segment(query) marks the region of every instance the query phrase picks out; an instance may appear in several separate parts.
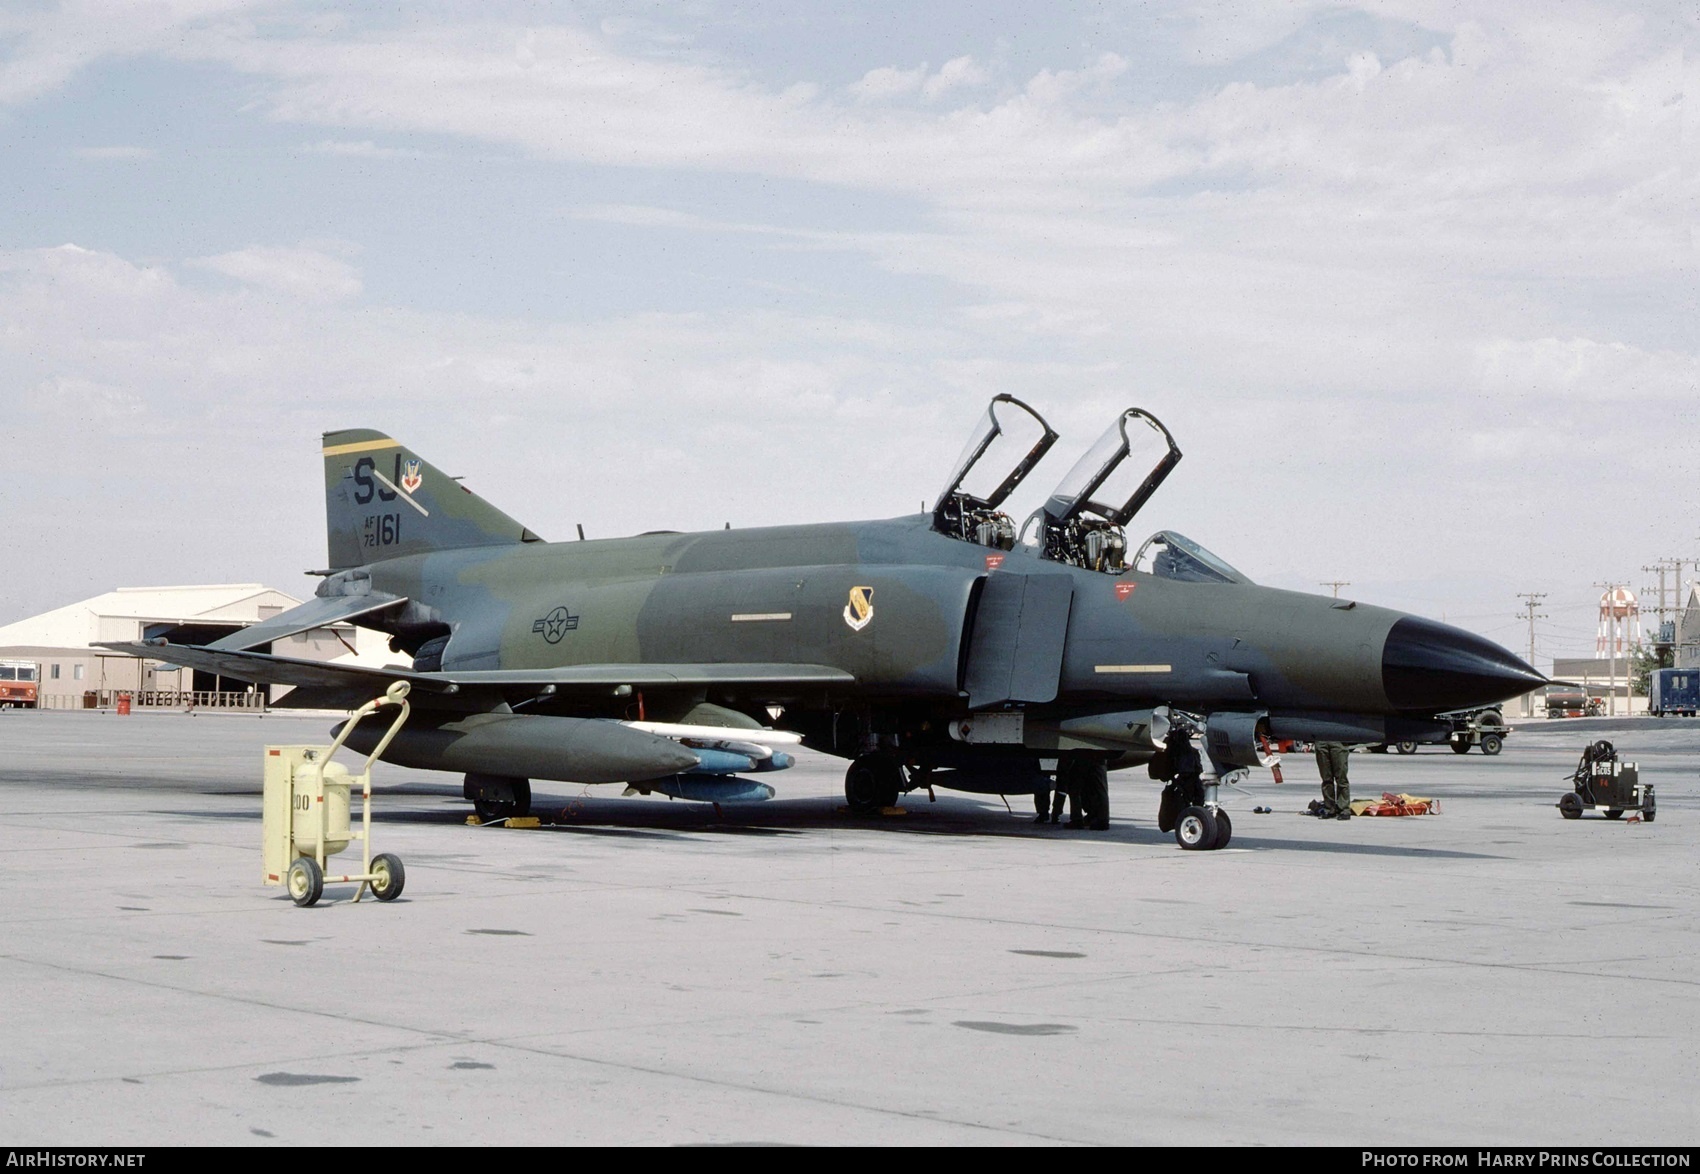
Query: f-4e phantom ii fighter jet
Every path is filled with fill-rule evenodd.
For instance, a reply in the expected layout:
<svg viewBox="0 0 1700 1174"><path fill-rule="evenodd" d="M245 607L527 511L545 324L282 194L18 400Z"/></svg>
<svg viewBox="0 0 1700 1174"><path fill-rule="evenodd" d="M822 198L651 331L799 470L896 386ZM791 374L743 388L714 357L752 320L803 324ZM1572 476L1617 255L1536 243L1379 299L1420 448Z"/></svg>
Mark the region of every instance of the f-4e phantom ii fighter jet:
<svg viewBox="0 0 1700 1174"><path fill-rule="evenodd" d="M723 802L771 796L758 776L790 766L789 744L849 759L844 795L854 811L875 811L922 786L1007 795L1103 784L1104 773L1151 762L1179 713L1202 729L1211 769L1193 777L1183 847L1218 844L1214 779L1269 762L1268 740L1444 741L1451 727L1434 715L1527 693L1546 679L1505 649L1460 629L1366 604L1259 586L1191 539L1162 530L1131 550L1124 529L1182 457L1167 428L1139 408L1123 412L1019 531L1000 507L1058 438L1028 405L1004 394L993 399L930 513L884 520L548 543L386 434L363 429L324 435L329 567L314 600L208 645L108 644L110 648L245 680L296 685L284 705L346 709L407 680L415 715L383 755L399 765L464 773L466 796L486 819L528 812L532 779L627 784L641 792ZM299 660L261 650L290 635L344 620L383 632L410 664L380 669Z"/></svg>

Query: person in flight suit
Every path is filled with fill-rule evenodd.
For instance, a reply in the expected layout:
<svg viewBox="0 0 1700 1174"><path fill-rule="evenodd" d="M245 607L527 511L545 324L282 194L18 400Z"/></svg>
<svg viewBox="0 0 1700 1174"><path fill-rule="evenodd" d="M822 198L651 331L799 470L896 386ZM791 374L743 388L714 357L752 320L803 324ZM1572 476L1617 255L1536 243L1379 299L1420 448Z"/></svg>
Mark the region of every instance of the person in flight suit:
<svg viewBox="0 0 1700 1174"><path fill-rule="evenodd" d="M1322 804L1320 818L1352 819L1348 768L1350 745L1340 742L1318 742L1315 747L1315 755L1321 777Z"/></svg>

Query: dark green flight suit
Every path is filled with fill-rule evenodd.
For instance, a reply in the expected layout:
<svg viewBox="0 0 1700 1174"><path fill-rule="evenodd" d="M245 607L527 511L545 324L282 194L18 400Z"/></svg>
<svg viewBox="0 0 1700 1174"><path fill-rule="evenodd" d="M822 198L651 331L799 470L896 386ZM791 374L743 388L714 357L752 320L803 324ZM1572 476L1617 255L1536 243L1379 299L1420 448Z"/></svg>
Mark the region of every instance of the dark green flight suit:
<svg viewBox="0 0 1700 1174"><path fill-rule="evenodd" d="M1349 745L1339 742L1318 742L1315 747L1315 755L1321 777L1321 788L1324 817L1337 817L1343 813L1350 814L1350 789L1348 775Z"/></svg>
<svg viewBox="0 0 1700 1174"><path fill-rule="evenodd" d="M1070 826L1084 826L1093 830L1107 830L1109 826L1109 799L1105 764L1101 761L1081 757L1063 760L1068 780L1068 792L1077 806L1073 806ZM1063 781L1059 774L1059 784Z"/></svg>

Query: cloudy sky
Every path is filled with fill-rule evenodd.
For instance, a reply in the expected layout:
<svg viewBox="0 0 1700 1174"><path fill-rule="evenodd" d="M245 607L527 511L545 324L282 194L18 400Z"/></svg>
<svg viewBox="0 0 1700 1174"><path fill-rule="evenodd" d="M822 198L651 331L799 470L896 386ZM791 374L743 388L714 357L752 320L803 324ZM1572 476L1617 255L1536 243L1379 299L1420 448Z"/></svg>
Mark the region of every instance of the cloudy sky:
<svg viewBox="0 0 1700 1174"><path fill-rule="evenodd" d="M12 574L0 578L0 623L120 585L258 580L304 596L325 556L318 434L350 425L387 429L547 537L882 516L930 501L986 398L1009 391L1037 405L1065 437L1018 503L1030 509L1123 406L1144 406L1171 426L1187 458L1131 529L1179 528L1264 582L1310 590L1338 578L1356 598L1446 618L1525 649L1517 591L1549 592L1538 659L1592 649L1594 581L1646 582L1653 559L1697 556L1696 114L1693 4L1411 0L1057 4L525 3L25 2L0 5L0 527Z"/></svg>

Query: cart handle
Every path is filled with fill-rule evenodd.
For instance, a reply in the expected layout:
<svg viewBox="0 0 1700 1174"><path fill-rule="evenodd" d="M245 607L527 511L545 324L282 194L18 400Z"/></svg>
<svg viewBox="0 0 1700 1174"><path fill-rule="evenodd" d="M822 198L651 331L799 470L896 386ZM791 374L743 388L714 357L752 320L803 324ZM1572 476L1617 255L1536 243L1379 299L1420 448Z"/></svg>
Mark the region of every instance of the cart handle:
<svg viewBox="0 0 1700 1174"><path fill-rule="evenodd" d="M321 760L321 765L330 761L345 742L359 722L385 704L400 704L400 712L390 728L368 757L363 770L369 772L371 765L382 754L410 714L410 704L405 700L410 690L410 682L397 680L390 685L383 696L372 700L359 707L345 725Z"/></svg>

